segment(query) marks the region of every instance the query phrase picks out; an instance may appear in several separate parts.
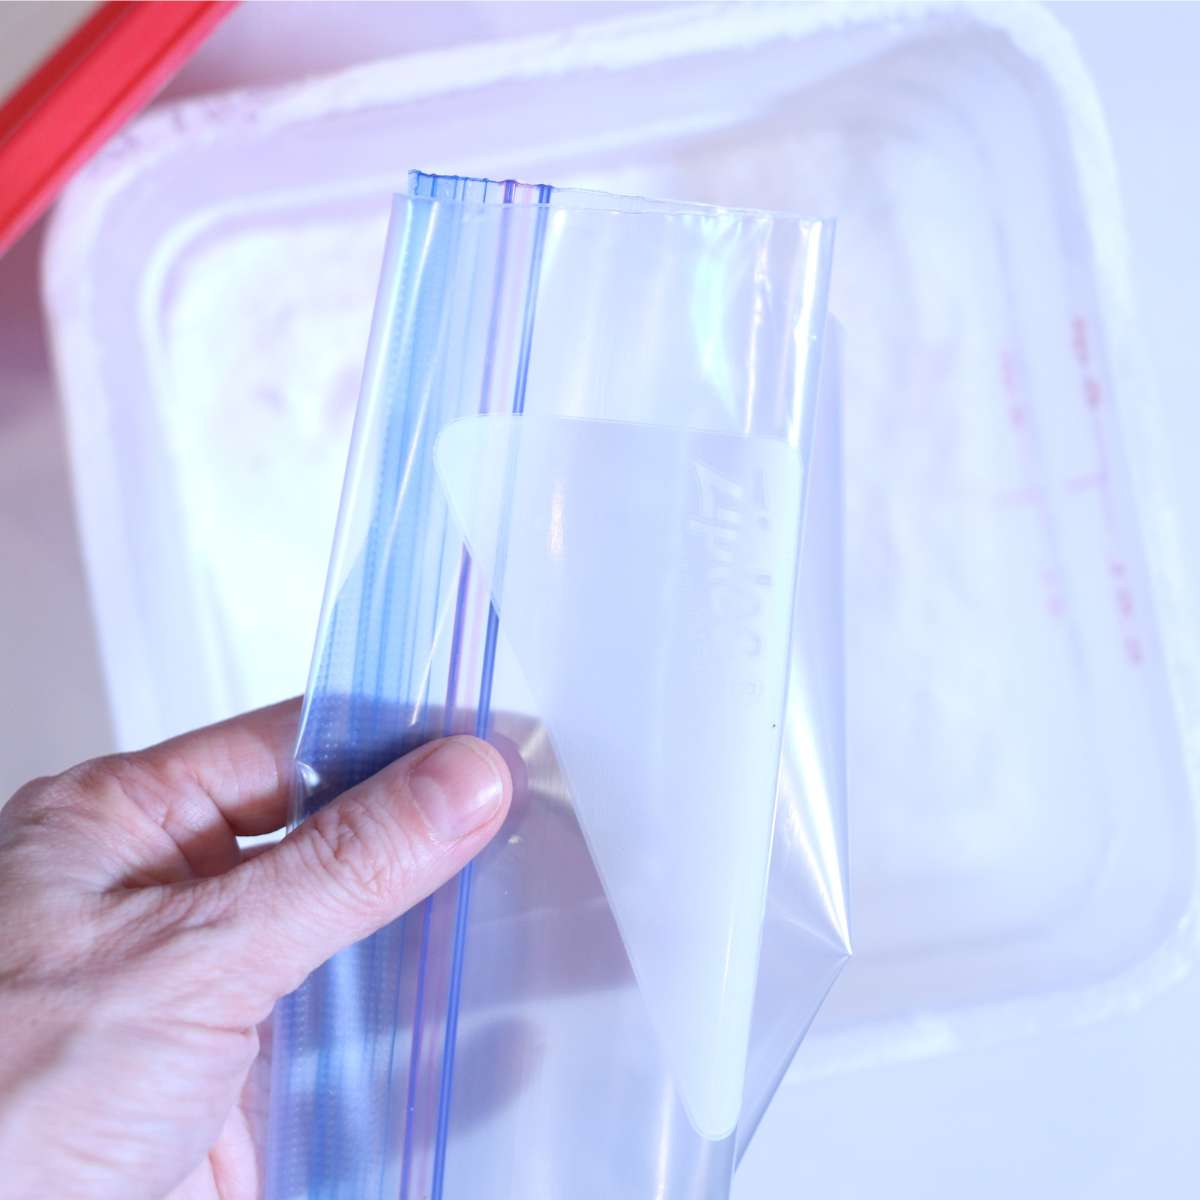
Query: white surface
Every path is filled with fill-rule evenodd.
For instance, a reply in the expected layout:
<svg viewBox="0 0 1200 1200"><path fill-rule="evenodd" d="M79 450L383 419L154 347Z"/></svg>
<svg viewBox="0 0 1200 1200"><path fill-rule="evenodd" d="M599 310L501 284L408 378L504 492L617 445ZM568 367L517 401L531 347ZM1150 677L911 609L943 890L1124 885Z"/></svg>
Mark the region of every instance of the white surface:
<svg viewBox="0 0 1200 1200"><path fill-rule="evenodd" d="M1076 1033L935 1061L918 1079L904 1066L792 1087L775 1107L743 1172L741 1195L748 1200L787 1200L801 1193L863 1197L881 1192L912 1196L1037 1194L1107 1196L1194 1194L1200 1161L1191 1112L1195 1078L1200 1069L1200 1037L1194 1032L1200 987L1191 981L1130 1015ZM1200 482L1190 464L1200 418L1192 402L1191 294L1200 266L1200 241L1194 217L1199 181L1191 145L1200 92L1192 61L1200 14L1192 5L1067 5L1059 15L1080 35L1108 107L1124 184L1147 340L1167 404L1182 514L1200 517ZM10 536L3 552L21 586L4 589L5 661L15 666L10 694L47 696L39 703L14 704L3 763L52 763L62 753L56 697L32 691L32 683L55 671L64 696L79 676L69 645L86 645L85 622L76 603L33 638L11 617L31 611L42 586L22 565L36 560ZM18 351L9 342L0 361L5 403L19 396L37 413L42 459L27 468L52 493L60 476L42 366L17 374ZM73 547L67 542L36 551L62 564L63 588L78 587ZM5 435L5 478L26 451ZM24 313L37 311L28 278L16 273L14 286L25 287ZM1194 518L1184 532L1193 555L1198 550ZM27 493L6 502L15 521ZM244 10L245 23L267 19Z"/></svg>

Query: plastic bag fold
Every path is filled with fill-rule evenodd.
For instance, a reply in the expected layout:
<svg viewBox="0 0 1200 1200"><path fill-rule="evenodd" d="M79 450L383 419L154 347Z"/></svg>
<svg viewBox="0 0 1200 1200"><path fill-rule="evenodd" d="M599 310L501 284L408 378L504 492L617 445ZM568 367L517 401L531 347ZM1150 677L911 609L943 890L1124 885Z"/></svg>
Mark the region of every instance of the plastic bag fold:
<svg viewBox="0 0 1200 1200"><path fill-rule="evenodd" d="M726 1198L734 1165L849 949L842 710L840 438L832 353L822 354L832 228L794 217L416 173L393 211L323 612L297 749L296 822L413 746L448 733L473 732L503 749L517 785L507 825L475 863L423 905L320 969L276 1011L268 1173L270 1197L398 1197L402 1200L611 1200L615 1197Z"/></svg>

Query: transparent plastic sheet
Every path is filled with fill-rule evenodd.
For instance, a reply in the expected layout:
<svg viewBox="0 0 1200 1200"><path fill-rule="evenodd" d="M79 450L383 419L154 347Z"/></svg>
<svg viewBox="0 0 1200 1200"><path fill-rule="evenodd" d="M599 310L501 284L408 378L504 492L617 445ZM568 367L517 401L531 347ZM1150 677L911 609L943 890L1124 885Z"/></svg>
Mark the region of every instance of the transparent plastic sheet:
<svg viewBox="0 0 1200 1200"><path fill-rule="evenodd" d="M725 1198L735 1162L848 951L841 694L840 441L831 370L819 370L832 230L820 221L416 173L394 207L325 603L297 751L297 821L414 745L452 731L484 735L507 754L516 782L512 815L491 848L427 903L317 971L276 1013L268 1178L270 1197L398 1197L402 1200Z"/></svg>

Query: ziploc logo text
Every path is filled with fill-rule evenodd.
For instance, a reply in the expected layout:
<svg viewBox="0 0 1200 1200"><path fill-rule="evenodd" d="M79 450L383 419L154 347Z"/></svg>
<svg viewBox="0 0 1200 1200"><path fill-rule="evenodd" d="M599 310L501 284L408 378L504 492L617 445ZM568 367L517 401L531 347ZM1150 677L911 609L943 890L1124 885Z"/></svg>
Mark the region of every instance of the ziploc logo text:
<svg viewBox="0 0 1200 1200"><path fill-rule="evenodd" d="M763 686L758 672L764 649L764 623L774 583L769 551L774 542L765 476L761 470L751 469L742 480L698 458L693 464L694 486L689 528L698 559L693 561L703 593L694 633L708 650L739 665L734 685L744 700L760 698Z"/></svg>

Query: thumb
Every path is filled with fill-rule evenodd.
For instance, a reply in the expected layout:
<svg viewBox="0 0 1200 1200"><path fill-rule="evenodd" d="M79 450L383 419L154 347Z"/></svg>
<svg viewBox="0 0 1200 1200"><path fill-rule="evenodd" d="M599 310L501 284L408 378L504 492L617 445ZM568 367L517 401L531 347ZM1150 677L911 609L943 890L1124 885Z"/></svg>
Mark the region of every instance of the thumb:
<svg viewBox="0 0 1200 1200"><path fill-rule="evenodd" d="M494 835L503 821L511 796L510 774L499 752L479 739L459 735L416 750L353 788L303 822L279 844L205 885L228 890L222 899L244 962L255 969L276 998L291 990L330 956L395 919L457 873Z"/></svg>

